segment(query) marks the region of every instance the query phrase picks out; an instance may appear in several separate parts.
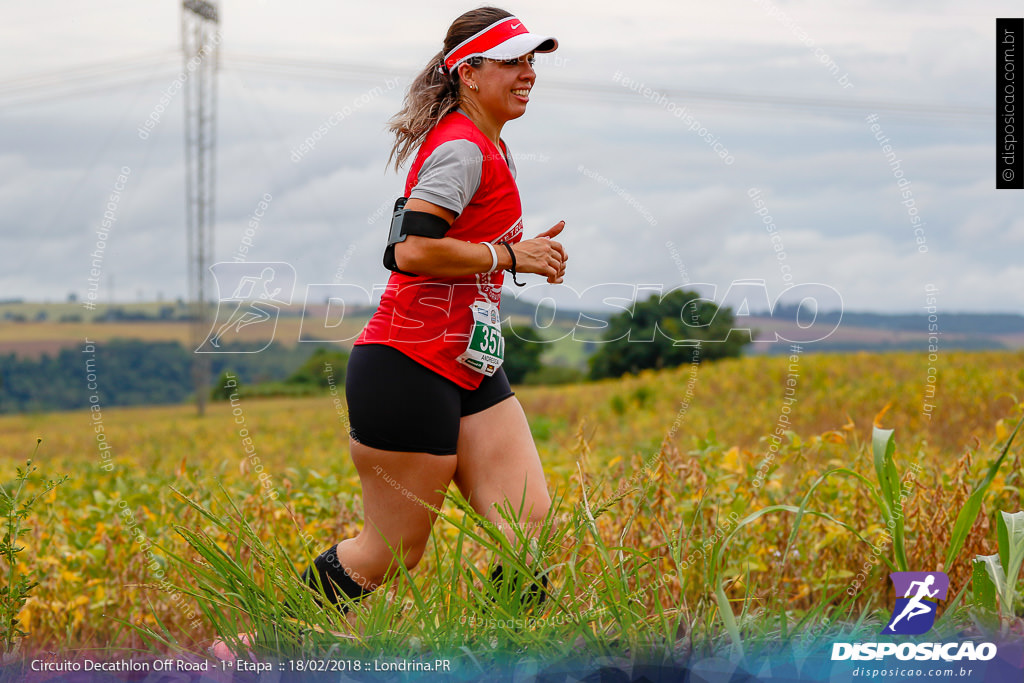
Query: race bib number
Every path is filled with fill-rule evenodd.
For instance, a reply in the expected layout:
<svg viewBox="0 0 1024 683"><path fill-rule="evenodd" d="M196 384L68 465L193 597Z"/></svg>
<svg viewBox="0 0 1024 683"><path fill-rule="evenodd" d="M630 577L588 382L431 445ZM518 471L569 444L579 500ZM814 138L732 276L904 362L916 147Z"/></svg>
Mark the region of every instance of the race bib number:
<svg viewBox="0 0 1024 683"><path fill-rule="evenodd" d="M498 307L492 303L484 301L476 301L469 306L473 317L473 327L467 348L456 360L474 370L491 377L503 363L504 341L501 332Z"/></svg>

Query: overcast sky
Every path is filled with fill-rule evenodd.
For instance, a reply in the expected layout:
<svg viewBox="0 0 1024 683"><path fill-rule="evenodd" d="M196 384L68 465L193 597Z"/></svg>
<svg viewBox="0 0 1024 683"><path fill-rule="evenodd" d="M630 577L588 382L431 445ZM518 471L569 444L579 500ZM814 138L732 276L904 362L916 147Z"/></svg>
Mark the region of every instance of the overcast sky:
<svg viewBox="0 0 1024 683"><path fill-rule="evenodd" d="M538 80L526 116L507 124L502 134L516 158L528 237L566 219L563 241L571 257L565 286L533 286L527 296L573 303L578 293L602 283L673 286L709 282L721 297L737 280L764 280L769 301L783 294L788 284L821 283L837 290L847 310L920 311L933 284L941 311L1024 311L1024 192L994 189L994 18L1021 15L1020 2L789 2L778 0L637 2L517 2L504 4L534 32L555 35L562 47L538 61ZM99 226L121 168L130 169L103 255L100 298L122 301L173 299L186 293L182 95L176 92L145 140L138 133L181 70L179 4L170 0L8 3L0 31L0 226L7 265L0 273L1 298L61 301L72 292L84 297ZM249 261L288 261L297 272L296 300L310 283L346 282L369 288L387 278L380 261L388 220L380 217L401 191L404 177L384 168L391 142L383 130L414 74L437 52L450 21L474 5L458 2L338 3L228 0L223 2L217 162L216 260L231 260L262 197L271 197L252 239ZM319 126L347 107L351 111L305 154L294 153ZM867 117L895 154L911 207ZM661 101L625 87L638 82L667 96ZM315 70L334 65L367 67L365 72ZM274 63L290 64L288 74L274 73ZM751 194L765 202L759 216Z"/></svg>

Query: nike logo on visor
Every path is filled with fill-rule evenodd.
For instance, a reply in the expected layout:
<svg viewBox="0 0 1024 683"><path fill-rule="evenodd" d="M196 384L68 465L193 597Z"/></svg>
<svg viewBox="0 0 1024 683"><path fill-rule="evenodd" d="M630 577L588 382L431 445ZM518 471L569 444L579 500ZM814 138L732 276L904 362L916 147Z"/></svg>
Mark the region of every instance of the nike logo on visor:
<svg viewBox="0 0 1024 683"><path fill-rule="evenodd" d="M518 28L523 24L520 23L518 24L513 24L509 27L514 30Z"/></svg>

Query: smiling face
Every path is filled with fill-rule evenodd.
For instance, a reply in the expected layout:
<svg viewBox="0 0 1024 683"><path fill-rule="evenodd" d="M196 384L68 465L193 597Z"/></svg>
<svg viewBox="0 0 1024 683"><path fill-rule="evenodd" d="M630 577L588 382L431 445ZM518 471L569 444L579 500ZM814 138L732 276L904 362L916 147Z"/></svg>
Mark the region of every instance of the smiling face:
<svg viewBox="0 0 1024 683"><path fill-rule="evenodd" d="M463 97L467 100L489 119L499 125L521 116L525 113L530 93L536 79L536 74L533 67L534 54L532 52L517 59L503 60L484 59L479 66L467 65L460 67L460 75L462 79ZM468 86L476 86L475 90Z"/></svg>

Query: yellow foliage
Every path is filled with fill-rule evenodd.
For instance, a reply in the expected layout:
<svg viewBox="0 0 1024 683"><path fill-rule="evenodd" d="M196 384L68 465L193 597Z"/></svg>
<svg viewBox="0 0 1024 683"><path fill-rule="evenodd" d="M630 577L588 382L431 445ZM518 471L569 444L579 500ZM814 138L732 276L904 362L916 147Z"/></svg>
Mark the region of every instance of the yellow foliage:
<svg viewBox="0 0 1024 683"><path fill-rule="evenodd" d="M538 445L550 490L565 492L566 511L581 503L583 483L592 509L609 506L596 521L598 533L611 545L640 550L658 560L639 568L630 586L653 586L658 570L675 572L668 541L685 538L680 559L715 540L724 519L774 505L798 505L810 484L827 469L846 466L874 480L869 443L873 421L896 430L898 467L919 461L924 469L905 504L908 552L917 569L941 560L942 533L963 503L962 481L975 481L989 443L1005 440L1020 408L1012 397L1024 394L1018 372L1024 361L1021 352L943 353L942 397L930 419L922 415L922 391L928 360L919 354L805 354L789 422L780 425L788 359L762 356L702 364L690 397L688 367L576 386L515 388L529 420L544 420ZM26 538L16 571L40 570L40 582L18 616L34 649L103 646L122 627L98 614L154 625L157 621L198 638L213 637L201 627L188 632L182 608L156 587L153 556L172 585L188 582L165 552L195 557L173 528L207 529L208 522L187 505L182 495L209 504L222 484L239 503L248 522L299 558L315 543L354 535L361 526L360 481L347 452L347 435L322 398L247 400L246 416L261 462L280 494L280 502L265 500L249 464L228 404L213 404L201 420L190 405L104 410L104 429L115 449L113 474L94 468L95 437L80 413L0 416L0 454L21 453L41 435L51 477L67 471L74 478L38 501L39 523ZM805 514L785 564L781 557L793 532L794 515L779 513L742 528L729 542L724 558L735 581L728 587L730 599L783 600L805 609L822 596L826 573L834 583L850 581L873 555L845 528ZM848 523L873 543L882 542L885 526L873 501L852 479L835 477L817 489L808 506ZM697 555L657 593L665 609L707 601L709 588L704 561ZM1000 476L1001 505L1020 508L1021 476L1008 467ZM599 580L593 566L581 564L577 594L566 599L586 610L595 602L585 591ZM612 411L612 397L642 392L650 399L629 402L625 415ZM967 546L981 551L991 530L979 524ZM428 581L435 559L429 551L414 575ZM437 523L434 533L446 543L458 533L450 524ZM210 527L211 538L230 553L234 540ZM593 541L573 538L571 550L588 554ZM138 533L154 545L152 558L141 550ZM466 559L485 569L490 558L478 553ZM0 480L14 470L5 456ZM885 575L877 561L871 581ZM754 473L763 473L763 484L754 486ZM973 457L957 464L966 449Z"/></svg>

